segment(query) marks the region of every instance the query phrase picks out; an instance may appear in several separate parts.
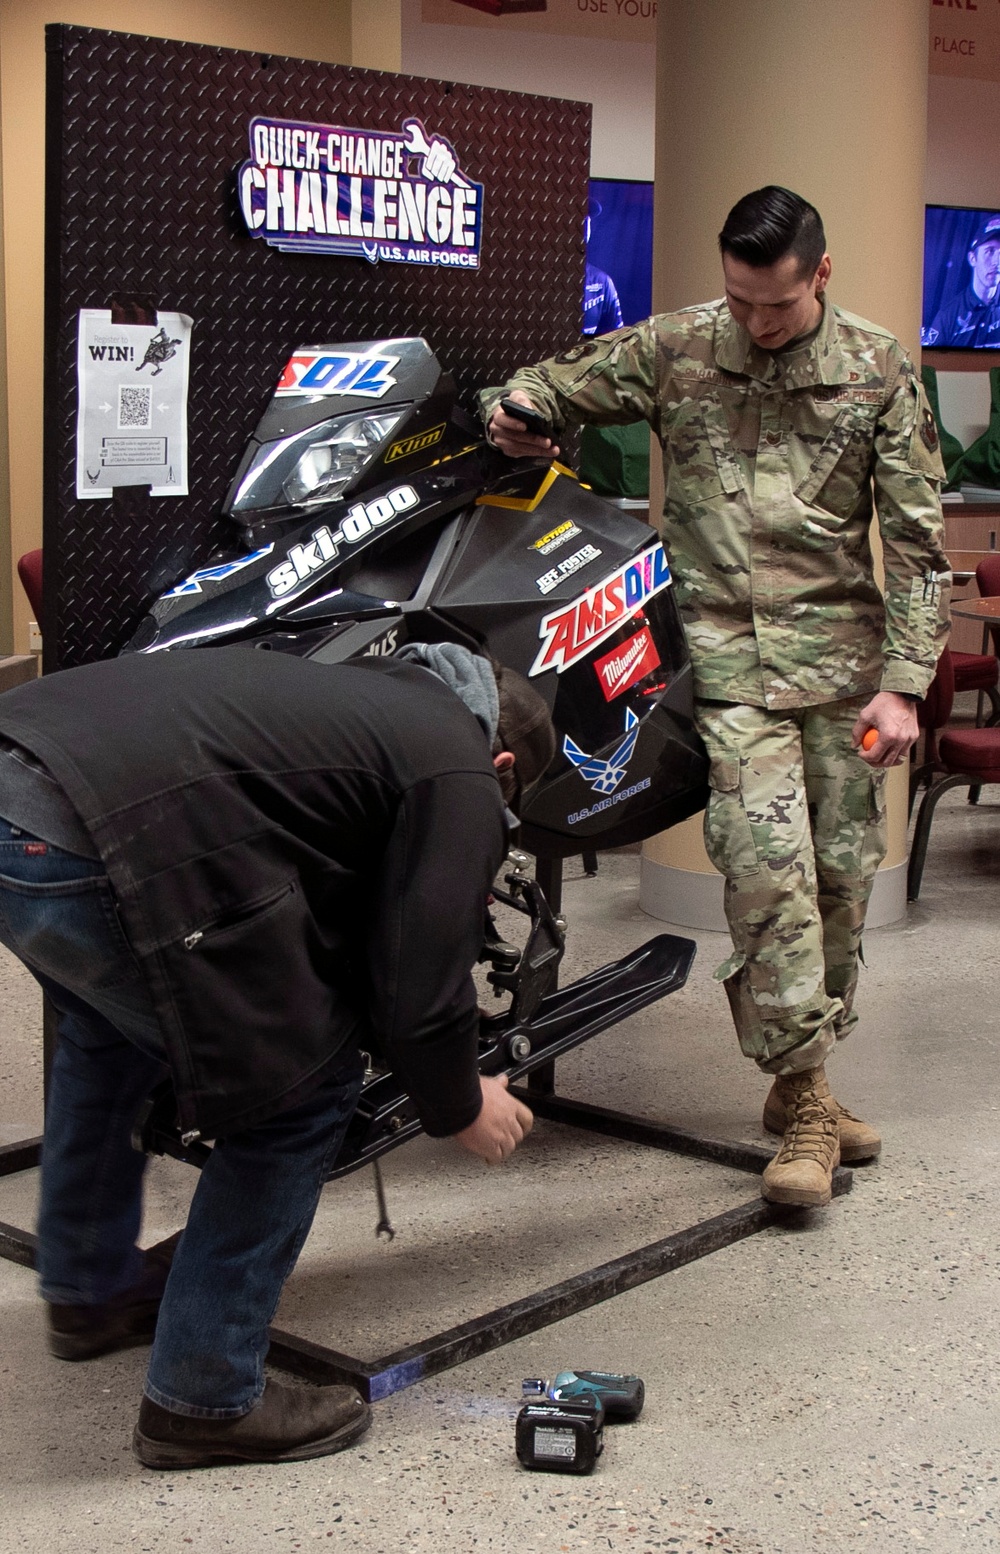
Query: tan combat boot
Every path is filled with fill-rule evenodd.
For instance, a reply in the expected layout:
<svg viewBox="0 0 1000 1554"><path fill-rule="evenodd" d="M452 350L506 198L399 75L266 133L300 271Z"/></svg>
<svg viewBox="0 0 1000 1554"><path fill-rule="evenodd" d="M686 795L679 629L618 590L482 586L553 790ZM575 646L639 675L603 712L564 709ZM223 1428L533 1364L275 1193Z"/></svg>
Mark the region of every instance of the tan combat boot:
<svg viewBox="0 0 1000 1554"><path fill-rule="evenodd" d="M882 1141L876 1130L855 1117L830 1095L826 1086L825 1097L831 1099L838 1122L841 1161L845 1163L876 1159L880 1153ZM763 1126L766 1131L779 1136L785 1133L788 1117L787 1108L779 1092L779 1081L775 1080L766 1098L763 1115Z"/></svg>
<svg viewBox="0 0 1000 1554"><path fill-rule="evenodd" d="M763 1174L763 1197L775 1203L818 1208L830 1203L832 1173L840 1161L840 1152L836 1104L830 1095L823 1068L815 1069L778 1077L774 1087L784 1111L786 1122L782 1146Z"/></svg>

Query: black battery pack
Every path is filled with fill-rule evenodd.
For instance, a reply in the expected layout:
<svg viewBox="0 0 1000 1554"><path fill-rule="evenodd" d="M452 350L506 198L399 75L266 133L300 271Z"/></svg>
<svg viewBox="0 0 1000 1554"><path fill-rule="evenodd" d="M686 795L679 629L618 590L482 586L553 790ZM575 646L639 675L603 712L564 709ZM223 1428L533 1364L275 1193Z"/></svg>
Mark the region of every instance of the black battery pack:
<svg viewBox="0 0 1000 1554"><path fill-rule="evenodd" d="M528 1469L583 1474L591 1472L603 1450L604 1409L595 1398L587 1397L565 1402L557 1402L547 1399L529 1402L521 1408L516 1421L515 1444L517 1459Z"/></svg>

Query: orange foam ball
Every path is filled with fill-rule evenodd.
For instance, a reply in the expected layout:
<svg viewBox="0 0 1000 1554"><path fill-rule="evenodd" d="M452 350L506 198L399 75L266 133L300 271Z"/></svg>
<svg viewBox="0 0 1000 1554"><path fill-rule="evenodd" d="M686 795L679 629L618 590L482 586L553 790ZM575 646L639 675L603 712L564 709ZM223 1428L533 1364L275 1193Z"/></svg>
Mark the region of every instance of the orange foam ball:
<svg viewBox="0 0 1000 1554"><path fill-rule="evenodd" d="M872 749L877 742L879 737L878 730L872 726L864 733L861 743L862 749L868 751Z"/></svg>

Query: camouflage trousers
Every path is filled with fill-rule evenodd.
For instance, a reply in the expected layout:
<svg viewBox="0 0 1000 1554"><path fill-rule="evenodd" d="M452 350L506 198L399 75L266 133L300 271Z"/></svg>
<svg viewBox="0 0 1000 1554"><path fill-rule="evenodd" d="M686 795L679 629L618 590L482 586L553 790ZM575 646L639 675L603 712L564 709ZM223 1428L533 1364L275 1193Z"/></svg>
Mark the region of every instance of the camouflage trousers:
<svg viewBox="0 0 1000 1554"><path fill-rule="evenodd" d="M815 706L777 711L755 706L703 701L696 705L696 722L710 756L710 797L705 816L705 843L710 860L725 877L725 908L735 952L715 975L725 985L742 1051L768 1073L783 1074L816 1067L857 1022L853 1007L864 918L875 873L886 847L884 771L870 769L851 748L850 733L867 696Z"/></svg>

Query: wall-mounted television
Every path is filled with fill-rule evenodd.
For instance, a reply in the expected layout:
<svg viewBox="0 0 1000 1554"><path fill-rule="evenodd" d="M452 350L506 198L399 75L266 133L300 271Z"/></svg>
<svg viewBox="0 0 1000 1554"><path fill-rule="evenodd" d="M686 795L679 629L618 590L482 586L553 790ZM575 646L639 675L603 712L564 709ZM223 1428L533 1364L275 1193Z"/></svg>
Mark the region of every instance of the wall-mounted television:
<svg viewBox="0 0 1000 1554"><path fill-rule="evenodd" d="M589 227L583 317L583 334L605 333L623 324L632 324L648 317L651 311L653 220L653 186L651 182L594 178L589 183Z"/></svg>
<svg viewBox="0 0 1000 1554"><path fill-rule="evenodd" d="M1000 210L928 205L925 216L924 273L921 343L926 348L972 349L1000 349Z"/></svg>

